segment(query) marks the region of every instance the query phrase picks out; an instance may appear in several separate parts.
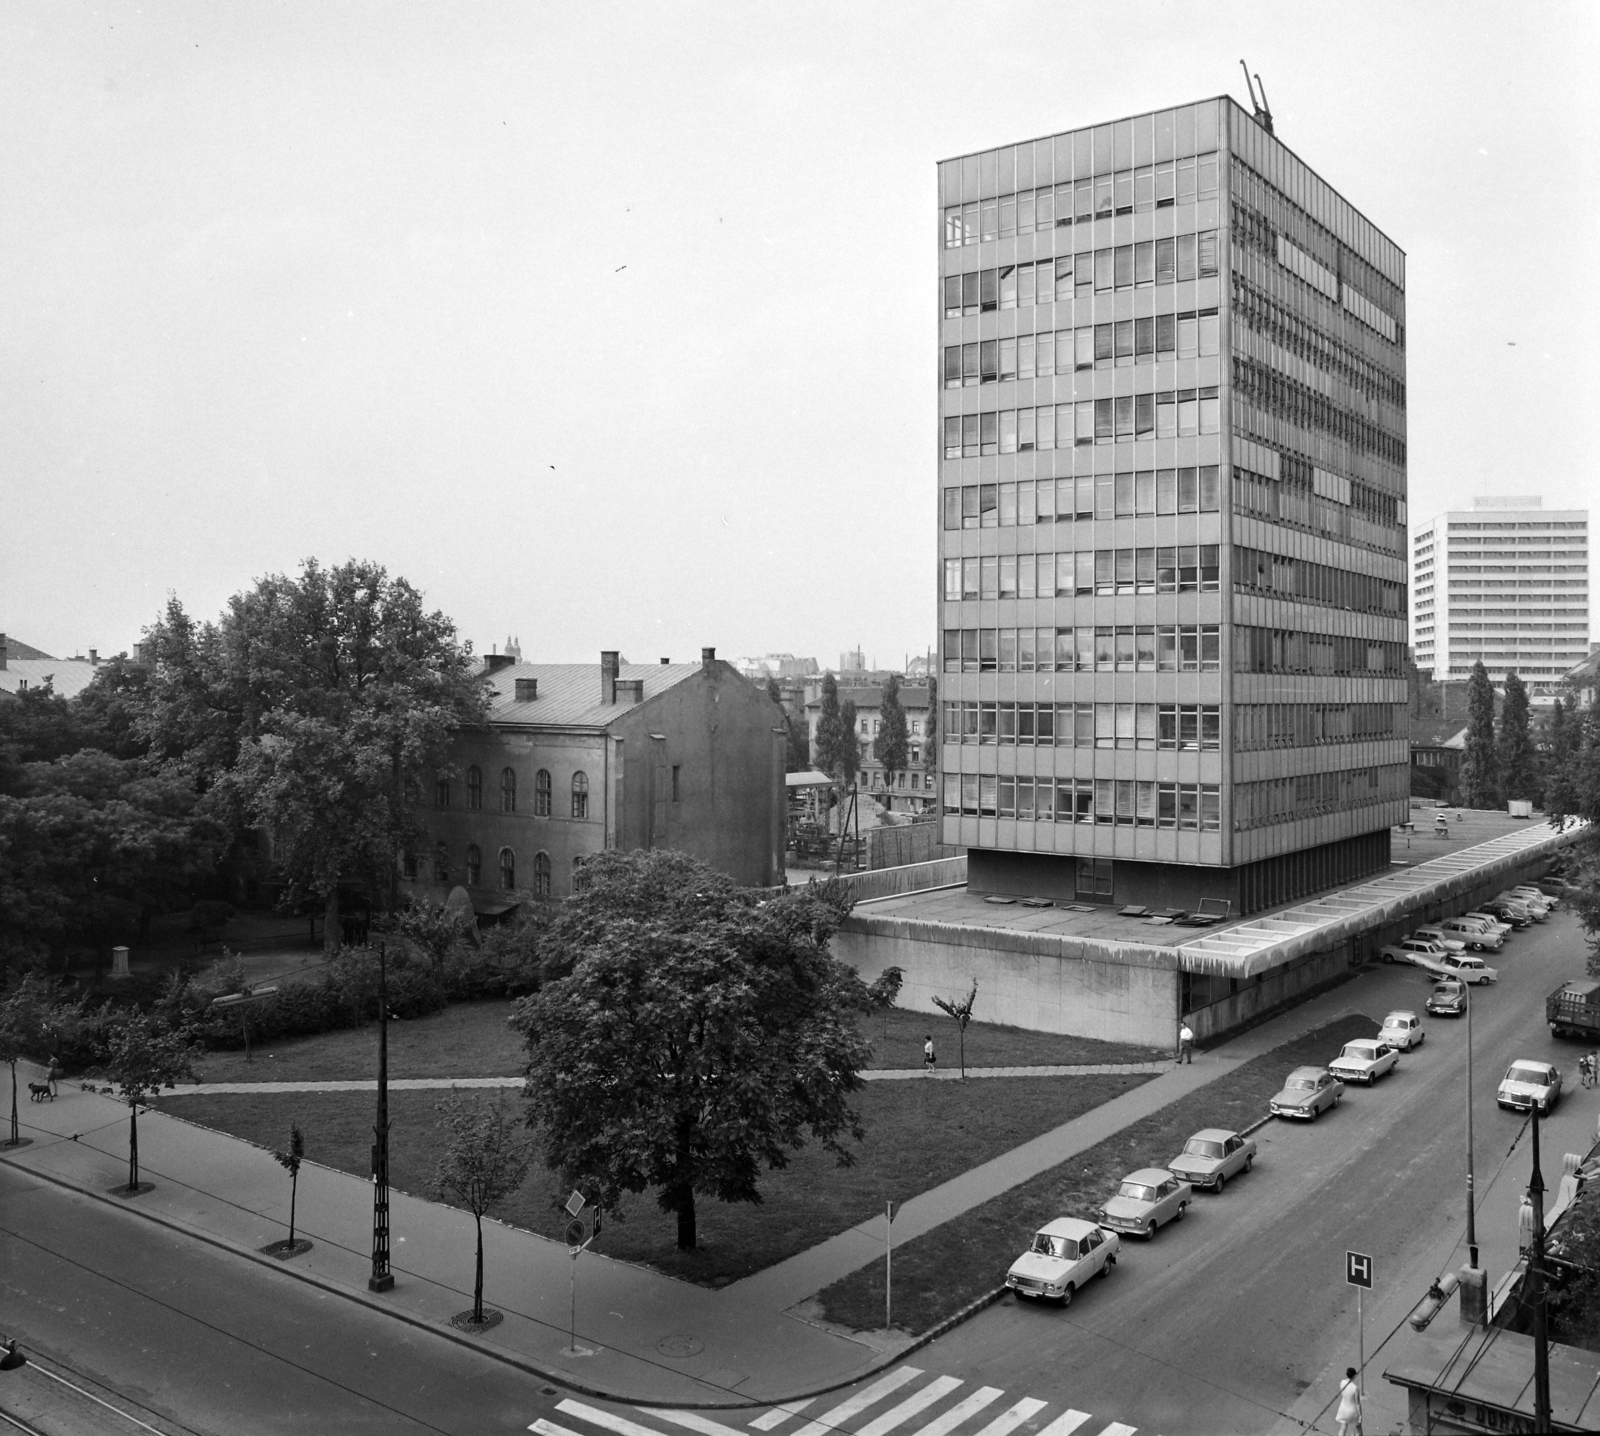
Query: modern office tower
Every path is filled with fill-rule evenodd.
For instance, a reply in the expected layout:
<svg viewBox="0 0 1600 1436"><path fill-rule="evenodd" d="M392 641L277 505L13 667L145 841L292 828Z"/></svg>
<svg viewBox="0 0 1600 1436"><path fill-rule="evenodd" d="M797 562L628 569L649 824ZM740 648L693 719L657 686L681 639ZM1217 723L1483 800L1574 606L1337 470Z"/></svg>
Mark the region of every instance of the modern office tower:
<svg viewBox="0 0 1600 1436"><path fill-rule="evenodd" d="M939 565L943 840L969 848L969 886L978 891L1191 910L1207 896L1251 912L1389 865L1389 828L1407 813L1404 253L1246 111L1222 97L948 160L939 164Z"/></svg>
<svg viewBox="0 0 1600 1436"><path fill-rule="evenodd" d="M1545 510L1539 496L1474 497L1470 510L1447 512L1413 534L1413 646L1417 665L1438 681L1464 681L1480 658L1498 686L1513 669L1532 687L1553 685L1588 654L1588 510Z"/></svg>

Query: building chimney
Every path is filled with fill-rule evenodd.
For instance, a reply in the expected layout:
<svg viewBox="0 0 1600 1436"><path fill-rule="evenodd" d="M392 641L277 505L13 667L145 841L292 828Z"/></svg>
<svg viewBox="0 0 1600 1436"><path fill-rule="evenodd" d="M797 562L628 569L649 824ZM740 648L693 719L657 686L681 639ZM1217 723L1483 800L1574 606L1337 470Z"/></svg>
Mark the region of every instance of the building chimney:
<svg viewBox="0 0 1600 1436"><path fill-rule="evenodd" d="M716 660L716 652L714 647L703 647L701 651L701 662L703 671L709 671Z"/></svg>
<svg viewBox="0 0 1600 1436"><path fill-rule="evenodd" d="M7 635L0 632L0 670L7 669L8 652Z"/></svg>
<svg viewBox="0 0 1600 1436"><path fill-rule="evenodd" d="M97 666L99 662L98 652L96 648L90 648L88 651L89 661L92 666Z"/></svg>
<svg viewBox="0 0 1600 1436"><path fill-rule="evenodd" d="M616 685L620 667L620 650L602 650L601 655L601 703L608 706L616 703Z"/></svg>
<svg viewBox="0 0 1600 1436"><path fill-rule="evenodd" d="M532 702L537 700L537 686L538 680L534 678L518 678L514 680L515 692L515 702Z"/></svg>
<svg viewBox="0 0 1600 1436"><path fill-rule="evenodd" d="M661 657L659 661L662 666L669 666L671 661L669 657Z"/></svg>
<svg viewBox="0 0 1600 1436"><path fill-rule="evenodd" d="M485 656L486 671L491 674L495 673L511 665L516 661L512 655L492 652Z"/></svg>

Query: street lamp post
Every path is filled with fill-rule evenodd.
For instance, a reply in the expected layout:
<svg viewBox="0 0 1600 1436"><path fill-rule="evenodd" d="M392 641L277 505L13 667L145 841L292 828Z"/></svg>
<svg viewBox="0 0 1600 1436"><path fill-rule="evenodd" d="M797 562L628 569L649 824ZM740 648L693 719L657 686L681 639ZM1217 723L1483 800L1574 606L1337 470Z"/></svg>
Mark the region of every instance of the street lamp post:
<svg viewBox="0 0 1600 1436"><path fill-rule="evenodd" d="M1477 1270L1479 1266L1479 1254L1475 1229L1473 1090L1473 1066L1472 1053L1473 1041L1471 984L1463 982L1467 1020L1466 1105L1466 1234L1471 1268Z"/></svg>
<svg viewBox="0 0 1600 1436"><path fill-rule="evenodd" d="M1539 1136L1539 1108L1537 1102L1531 1105L1532 1130L1532 1172L1528 1188L1533 1210L1533 1230L1526 1285L1533 1318L1534 1356L1534 1417L1536 1430L1551 1430L1551 1403L1548 1358L1548 1338L1546 1322L1546 1298L1544 1280L1544 1228L1543 1199L1545 1190L1540 1169Z"/></svg>
<svg viewBox="0 0 1600 1436"><path fill-rule="evenodd" d="M389 1190L389 1121L387 1097L387 1030L386 945L379 944L379 1065L376 1115L374 1128L375 1140L372 1152L374 1208L370 1290L380 1292L391 1290L395 1282L390 1263Z"/></svg>

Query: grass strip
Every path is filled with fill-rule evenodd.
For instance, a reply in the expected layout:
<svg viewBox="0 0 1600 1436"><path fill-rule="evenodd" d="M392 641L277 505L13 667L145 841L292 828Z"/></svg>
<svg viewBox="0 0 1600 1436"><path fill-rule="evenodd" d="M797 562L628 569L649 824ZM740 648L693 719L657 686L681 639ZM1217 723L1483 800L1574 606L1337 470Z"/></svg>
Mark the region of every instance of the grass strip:
<svg viewBox="0 0 1600 1436"><path fill-rule="evenodd" d="M1060 1164L896 1249L893 1273L896 1326L920 1334L999 1284L1036 1229L1061 1215L1092 1220L1129 1171L1170 1161L1193 1133L1208 1126L1241 1130L1267 1114L1267 1104L1295 1065L1326 1065L1349 1039L1374 1036L1378 1024L1367 1016L1347 1015L1277 1047ZM826 1288L818 1297L819 1314L829 1322L857 1331L880 1329L885 1303L883 1265L875 1262Z"/></svg>
<svg viewBox="0 0 1600 1436"><path fill-rule="evenodd" d="M789 1166L763 1176L761 1205L699 1202L699 1250L677 1252L675 1218L659 1211L650 1192L627 1201L620 1221L606 1223L597 1250L706 1285L721 1286L815 1245L884 1210L884 1200L904 1201L1150 1080L1147 1075L1099 1075L1080 1077L986 1079L964 1083L913 1078L869 1083L856 1097L868 1136L848 1169L814 1147L793 1154ZM369 1172L375 1097L370 1093L259 1093L183 1096L181 1089L156 1104L172 1114L271 1148L284 1146L292 1120L305 1130L307 1158L359 1176ZM399 1189L426 1196L442 1145L435 1107L445 1092L392 1091L391 1181ZM492 1211L501 1220L558 1239L569 1220L559 1206L569 1192L547 1169L536 1165L521 1190Z"/></svg>

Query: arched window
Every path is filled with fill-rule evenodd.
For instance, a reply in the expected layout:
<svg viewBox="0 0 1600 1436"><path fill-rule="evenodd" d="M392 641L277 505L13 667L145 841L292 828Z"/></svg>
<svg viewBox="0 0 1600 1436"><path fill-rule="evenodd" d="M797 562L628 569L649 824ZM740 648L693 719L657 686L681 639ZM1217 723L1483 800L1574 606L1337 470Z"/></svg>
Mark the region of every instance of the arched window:
<svg viewBox="0 0 1600 1436"><path fill-rule="evenodd" d="M502 890L511 891L516 887L515 858L513 851L508 848L502 848L499 855L500 865L500 886Z"/></svg>
<svg viewBox="0 0 1600 1436"><path fill-rule="evenodd" d="M572 860L572 876L571 881L573 893L578 893L587 889L588 881L584 866L585 862L585 855L576 855Z"/></svg>
<svg viewBox="0 0 1600 1436"><path fill-rule="evenodd" d="M449 881L449 864L447 848L445 844L441 842L436 845L434 853L434 877L436 881L443 883Z"/></svg>
<svg viewBox="0 0 1600 1436"><path fill-rule="evenodd" d="M440 808L449 808L451 801L451 781L447 778L441 777L436 780L435 799L436 806Z"/></svg>
<svg viewBox="0 0 1600 1436"><path fill-rule="evenodd" d="M551 861L547 853L541 851L536 854L534 861L533 892L536 897L547 898L551 895L552 869Z"/></svg>
<svg viewBox="0 0 1600 1436"><path fill-rule="evenodd" d="M574 773L572 781L571 806L571 816L576 819L586 819L588 815L588 800L589 784L586 774L580 771Z"/></svg>
<svg viewBox="0 0 1600 1436"><path fill-rule="evenodd" d="M514 813L516 809L516 779L515 772L512 768L508 767L501 772L501 808L503 812Z"/></svg>
<svg viewBox="0 0 1600 1436"><path fill-rule="evenodd" d="M552 786L550 772L541 768L536 772L535 789L535 815L545 817L551 816L551 802Z"/></svg>
<svg viewBox="0 0 1600 1436"><path fill-rule="evenodd" d="M470 887L480 886L481 878L481 851L476 845L468 845L466 852L466 884Z"/></svg>
<svg viewBox="0 0 1600 1436"><path fill-rule="evenodd" d="M474 764L467 771L467 792L469 809L480 810L482 806L482 771Z"/></svg>

